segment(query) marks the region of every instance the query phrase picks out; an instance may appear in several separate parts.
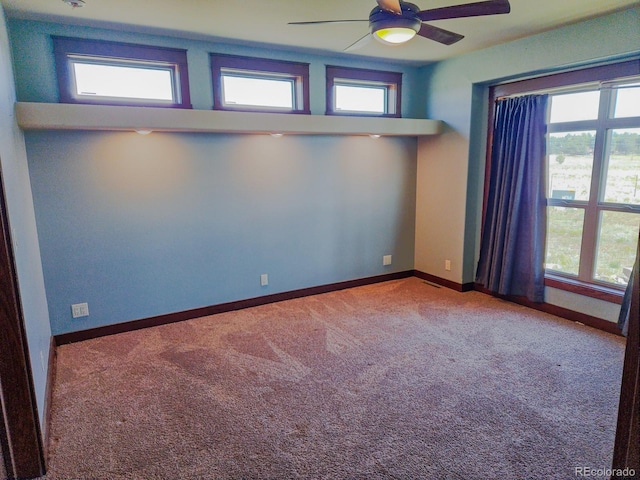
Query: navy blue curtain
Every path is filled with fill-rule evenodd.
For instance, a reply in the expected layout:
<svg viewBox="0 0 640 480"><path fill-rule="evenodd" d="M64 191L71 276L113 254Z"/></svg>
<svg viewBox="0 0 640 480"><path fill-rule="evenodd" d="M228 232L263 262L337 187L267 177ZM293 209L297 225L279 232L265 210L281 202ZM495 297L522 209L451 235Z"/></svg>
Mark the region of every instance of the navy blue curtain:
<svg viewBox="0 0 640 480"><path fill-rule="evenodd" d="M489 186L481 243L480 257L475 281L491 291L499 294L525 296L533 302L544 302L544 267L546 216L545 160L546 152L546 123L547 95L530 95L497 101L493 134Z"/></svg>

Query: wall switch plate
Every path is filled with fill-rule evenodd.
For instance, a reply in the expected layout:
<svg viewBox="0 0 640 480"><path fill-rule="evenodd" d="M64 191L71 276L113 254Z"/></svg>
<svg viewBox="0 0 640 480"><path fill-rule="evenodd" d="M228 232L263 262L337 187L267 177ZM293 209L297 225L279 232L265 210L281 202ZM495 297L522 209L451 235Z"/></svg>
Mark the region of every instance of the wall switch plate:
<svg viewBox="0 0 640 480"><path fill-rule="evenodd" d="M447 271L451 271L451 262L448 258L446 261L445 259L445 270Z"/></svg>
<svg viewBox="0 0 640 480"><path fill-rule="evenodd" d="M89 314L88 303L81 303L79 304L73 304L71 305L72 315L73 318L77 318L89 316Z"/></svg>
<svg viewBox="0 0 640 480"><path fill-rule="evenodd" d="M383 266L387 266L392 264L392 255L387 255L383 256Z"/></svg>
<svg viewBox="0 0 640 480"><path fill-rule="evenodd" d="M261 274L260 277L260 285L263 286L268 286L268 274Z"/></svg>

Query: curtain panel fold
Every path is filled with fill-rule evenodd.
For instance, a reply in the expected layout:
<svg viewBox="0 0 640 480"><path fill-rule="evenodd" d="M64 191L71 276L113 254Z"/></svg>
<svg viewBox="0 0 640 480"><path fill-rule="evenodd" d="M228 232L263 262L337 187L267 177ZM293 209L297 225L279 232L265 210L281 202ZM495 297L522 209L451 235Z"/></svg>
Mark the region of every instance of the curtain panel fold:
<svg viewBox="0 0 640 480"><path fill-rule="evenodd" d="M476 281L492 292L503 295L526 296L530 301L544 302L544 266L546 223L546 176L545 172L546 144L546 116L548 95L528 95L496 101L488 196L481 240L481 248L476 277Z"/></svg>

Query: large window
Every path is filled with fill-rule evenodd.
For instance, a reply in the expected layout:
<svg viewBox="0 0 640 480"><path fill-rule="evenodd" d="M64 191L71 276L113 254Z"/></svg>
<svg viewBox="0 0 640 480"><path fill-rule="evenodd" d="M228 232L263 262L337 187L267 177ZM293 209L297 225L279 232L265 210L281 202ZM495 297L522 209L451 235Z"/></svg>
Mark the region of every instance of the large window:
<svg viewBox="0 0 640 480"><path fill-rule="evenodd" d="M327 88L327 105L326 114L331 115L365 115L395 117L401 117L401 91L402 73L346 68L348 67L326 66Z"/></svg>
<svg viewBox="0 0 640 480"><path fill-rule="evenodd" d="M61 103L70 103L152 106L191 108L189 92L186 51L184 50L62 37L53 37L60 98Z"/></svg>
<svg viewBox="0 0 640 480"><path fill-rule="evenodd" d="M622 290L628 282L634 261L640 223L640 62L634 61L561 74L495 87L493 97L532 92L544 92L550 94L547 131L547 228L545 268L548 285L614 301L620 298L613 292Z"/></svg>
<svg viewBox="0 0 640 480"><path fill-rule="evenodd" d="M548 229L546 259L546 271L575 278L580 281L600 283L613 286L626 286L634 263L640 218L640 79L604 82L598 85L578 87L579 91L552 94L549 114L547 178L548 192Z"/></svg>
<svg viewBox="0 0 640 480"><path fill-rule="evenodd" d="M266 59L215 54L210 54L214 93L214 109L226 110L263 111L285 113L310 113L309 100L309 64Z"/></svg>

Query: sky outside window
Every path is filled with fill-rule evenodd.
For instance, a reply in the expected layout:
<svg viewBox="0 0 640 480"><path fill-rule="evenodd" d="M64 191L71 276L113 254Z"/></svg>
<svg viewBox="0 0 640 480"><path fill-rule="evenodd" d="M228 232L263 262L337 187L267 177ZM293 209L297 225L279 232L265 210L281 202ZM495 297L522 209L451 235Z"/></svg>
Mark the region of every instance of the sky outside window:
<svg viewBox="0 0 640 480"><path fill-rule="evenodd" d="M76 94L81 97L105 97L152 100L171 102L174 101L172 78L172 72L168 69L142 68L114 65L106 65L86 63L73 63L76 87Z"/></svg>
<svg viewBox="0 0 640 480"><path fill-rule="evenodd" d="M377 113L381 114L385 113L385 98L386 88L363 87L357 86L335 85L335 110L360 112Z"/></svg>
<svg viewBox="0 0 640 480"><path fill-rule="evenodd" d="M552 123L576 121L597 119L598 115L600 92L596 91L582 92L560 95L554 95L551 100L551 109L550 122Z"/></svg>
<svg viewBox="0 0 640 480"><path fill-rule="evenodd" d="M626 86L618 89L617 94L614 117L617 118L640 117L640 83Z"/></svg>
<svg viewBox="0 0 640 480"><path fill-rule="evenodd" d="M294 84L290 79L282 80L258 78L250 78L230 75L222 77L224 103L228 105L238 105L262 107L270 107L288 109L294 109L294 102L293 98Z"/></svg>

